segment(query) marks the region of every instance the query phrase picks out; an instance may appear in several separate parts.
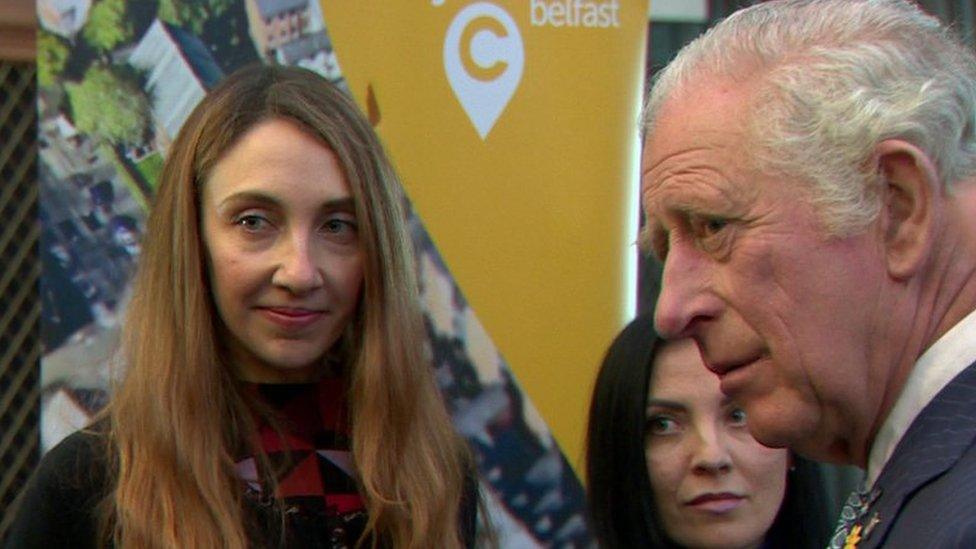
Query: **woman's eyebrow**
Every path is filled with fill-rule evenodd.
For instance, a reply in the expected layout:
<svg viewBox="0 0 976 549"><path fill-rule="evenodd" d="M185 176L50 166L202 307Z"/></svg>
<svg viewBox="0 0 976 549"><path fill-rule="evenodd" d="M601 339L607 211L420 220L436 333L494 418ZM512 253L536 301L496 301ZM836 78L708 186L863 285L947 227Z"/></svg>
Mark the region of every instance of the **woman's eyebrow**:
<svg viewBox="0 0 976 549"><path fill-rule="evenodd" d="M653 407L671 409L681 411L687 410L687 406L681 402L663 399L653 398L649 398L647 404L647 410Z"/></svg>
<svg viewBox="0 0 976 549"><path fill-rule="evenodd" d="M272 194L256 190L245 190L230 194L222 199L218 204L218 208L222 208L229 204L240 202L249 202L271 206L282 206L282 202ZM355 212L355 202L354 198L350 196L346 196L328 200L322 204L320 209L325 212L341 211L350 212Z"/></svg>
<svg viewBox="0 0 976 549"><path fill-rule="evenodd" d="M218 203L218 207L222 207L230 203L245 201L271 205L273 206L280 205L280 201L270 194L265 192L253 190L245 190L243 191L235 192L225 197Z"/></svg>
<svg viewBox="0 0 976 549"><path fill-rule="evenodd" d="M355 200L351 197L344 197L342 198L338 198L327 201L322 205L321 210L328 212L338 211L347 212L355 212Z"/></svg>

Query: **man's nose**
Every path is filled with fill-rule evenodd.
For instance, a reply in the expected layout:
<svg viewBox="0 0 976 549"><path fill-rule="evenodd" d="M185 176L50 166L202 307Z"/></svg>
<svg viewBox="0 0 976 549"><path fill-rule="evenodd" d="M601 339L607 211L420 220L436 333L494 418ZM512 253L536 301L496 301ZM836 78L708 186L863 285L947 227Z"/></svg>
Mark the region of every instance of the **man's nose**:
<svg viewBox="0 0 976 549"><path fill-rule="evenodd" d="M655 308L655 327L661 336L670 339L694 335L701 323L717 316L724 303L713 291L710 280L711 276L708 260L698 250L686 245L672 246L665 258L661 282L661 288Z"/></svg>

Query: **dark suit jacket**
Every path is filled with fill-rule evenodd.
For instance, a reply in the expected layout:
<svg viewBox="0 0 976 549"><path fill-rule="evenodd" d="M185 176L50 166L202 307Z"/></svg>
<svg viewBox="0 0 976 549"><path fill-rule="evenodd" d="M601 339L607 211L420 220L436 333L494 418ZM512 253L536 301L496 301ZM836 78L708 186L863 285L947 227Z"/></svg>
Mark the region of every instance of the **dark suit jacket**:
<svg viewBox="0 0 976 549"><path fill-rule="evenodd" d="M861 520L866 532L857 548L976 548L976 406L976 362L952 380L922 411L909 428L881 473L876 484L882 492Z"/></svg>

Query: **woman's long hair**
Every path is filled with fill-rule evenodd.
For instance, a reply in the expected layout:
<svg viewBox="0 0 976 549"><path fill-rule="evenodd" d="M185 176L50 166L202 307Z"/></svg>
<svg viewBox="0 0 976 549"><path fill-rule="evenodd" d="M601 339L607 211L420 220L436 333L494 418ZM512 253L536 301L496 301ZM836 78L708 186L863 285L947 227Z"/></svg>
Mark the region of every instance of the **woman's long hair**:
<svg viewBox="0 0 976 549"><path fill-rule="evenodd" d="M126 370L109 407L109 440L114 482L103 506L103 530L116 545L127 547L247 547L249 543L241 482L233 465L242 447L256 453L254 414L261 411L244 395L222 348L200 229L200 191L216 162L253 126L271 118L289 119L328 146L338 157L353 195L364 260L364 287L358 311L339 342L349 384L352 450L368 514L366 535L397 547L458 547L459 508L470 459L465 447L455 433L435 385L423 345L425 339L417 294L417 287L397 178L375 133L349 98L312 72L290 67L252 66L229 76L196 107L171 147L143 242L143 250L123 333L123 358Z"/></svg>
<svg viewBox="0 0 976 549"><path fill-rule="evenodd" d="M619 334L607 351L597 378L591 402L586 445L586 468L588 505L592 525L600 545L611 549L638 547L675 548L676 544L668 538L655 504L645 456L645 422L648 393L654 359L666 343L654 330L652 316L644 315L636 318ZM792 454L792 465L788 474L786 492L778 514L766 536L767 547L823 548L831 531L820 465Z"/></svg>

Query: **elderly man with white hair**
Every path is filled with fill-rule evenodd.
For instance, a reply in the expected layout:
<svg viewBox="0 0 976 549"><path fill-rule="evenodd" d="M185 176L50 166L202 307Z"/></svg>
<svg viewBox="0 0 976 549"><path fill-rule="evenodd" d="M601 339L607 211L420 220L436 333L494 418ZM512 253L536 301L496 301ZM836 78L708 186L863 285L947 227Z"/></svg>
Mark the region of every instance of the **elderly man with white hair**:
<svg viewBox="0 0 976 549"><path fill-rule="evenodd" d="M976 58L945 29L907 0L773 0L738 12L683 49L656 81L647 103L641 194L648 222L641 243L664 263L662 290L656 309L656 327L665 337L694 337L707 367L720 377L722 391L744 406L752 435L768 446L787 446L812 458L856 465L866 470L865 488L850 499L831 545L851 547L976 547L976 145Z"/></svg>

